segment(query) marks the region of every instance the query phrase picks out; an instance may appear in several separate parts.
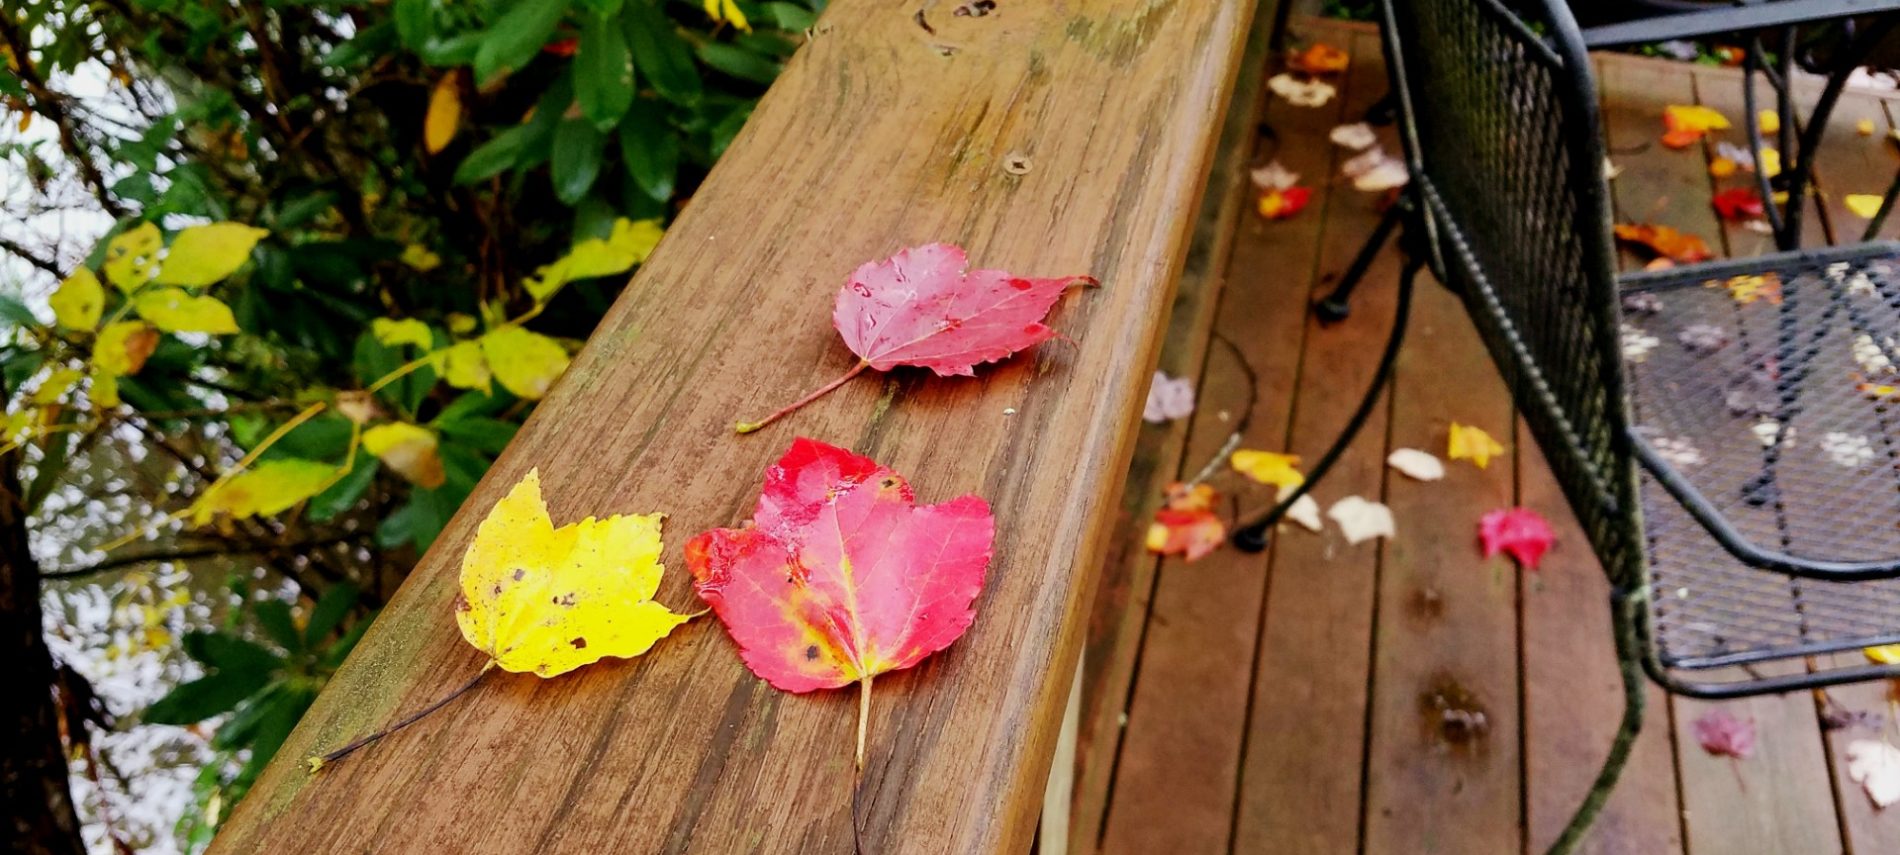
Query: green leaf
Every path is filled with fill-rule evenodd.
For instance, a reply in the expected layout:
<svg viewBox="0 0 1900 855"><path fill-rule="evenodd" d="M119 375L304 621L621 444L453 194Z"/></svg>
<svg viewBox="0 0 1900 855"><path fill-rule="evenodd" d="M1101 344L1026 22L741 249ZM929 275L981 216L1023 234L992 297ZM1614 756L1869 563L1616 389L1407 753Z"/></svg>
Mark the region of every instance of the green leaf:
<svg viewBox="0 0 1900 855"><path fill-rule="evenodd" d="M224 751L236 751L248 747L257 730L260 722L275 700L289 688L283 680L275 680L239 704L232 716L214 733L211 743L213 748Z"/></svg>
<svg viewBox="0 0 1900 855"><path fill-rule="evenodd" d="M583 114L602 132L617 125L632 103L635 90L634 65L622 31L615 20L591 15L583 22L574 59L574 76L575 95Z"/></svg>
<svg viewBox="0 0 1900 855"><path fill-rule="evenodd" d="M711 153L714 158L720 157L730 143L734 139L749 117L754 105L749 102L727 114L711 131Z"/></svg>
<svg viewBox="0 0 1900 855"><path fill-rule="evenodd" d="M352 426L348 419L334 412L328 412L310 419L288 432L261 455L264 460L290 458L324 461L340 461L348 446Z"/></svg>
<svg viewBox="0 0 1900 855"><path fill-rule="evenodd" d="M9 295L0 295L0 319L15 326L29 328L39 326L39 321L29 307L16 297Z"/></svg>
<svg viewBox="0 0 1900 855"><path fill-rule="evenodd" d="M309 501L306 512L312 521L321 523L330 521L337 516L354 508L372 483L379 468L379 462L375 456L359 449L358 453L351 471Z"/></svg>
<svg viewBox="0 0 1900 855"><path fill-rule="evenodd" d="M17 392L44 364L44 353L39 350L25 350L9 354L0 364L0 378L4 378L4 393L11 394Z"/></svg>
<svg viewBox="0 0 1900 855"><path fill-rule="evenodd" d="M515 423L484 417L469 417L446 422L438 421L434 424L443 437L490 455L498 455L514 437L519 428Z"/></svg>
<svg viewBox="0 0 1900 855"><path fill-rule="evenodd" d="M374 617L373 615L357 621L334 643L324 650L320 658L319 666L327 670L333 670L341 664L370 626Z"/></svg>
<svg viewBox="0 0 1900 855"><path fill-rule="evenodd" d="M319 191L296 197L280 206L272 223L280 231L302 227L333 207L337 199L336 194L326 191Z"/></svg>
<svg viewBox="0 0 1900 855"><path fill-rule="evenodd" d="M702 94L702 84L688 48L671 23L652 0L625 0L622 16L627 41L641 75L667 100L684 105L696 104Z"/></svg>
<svg viewBox="0 0 1900 855"><path fill-rule="evenodd" d="M305 628L304 637L306 646L313 649L331 633L348 614L360 595L359 589L350 583L334 585L321 596L313 607Z"/></svg>
<svg viewBox="0 0 1900 855"><path fill-rule="evenodd" d="M710 67L733 77L768 84L775 80L781 69L778 63L738 47L720 42L705 42L698 47L697 54L700 60Z"/></svg>
<svg viewBox="0 0 1900 855"><path fill-rule="evenodd" d="M418 50L434 36L434 0L395 0L392 10L395 24L403 45L413 51Z"/></svg>
<svg viewBox="0 0 1900 855"><path fill-rule="evenodd" d="M254 675L264 674L282 667L283 661L277 654L254 642L229 634L210 631L195 631L186 634L181 643L185 653L193 659L220 672L239 672Z"/></svg>
<svg viewBox="0 0 1900 855"><path fill-rule="evenodd" d="M765 11L776 23L780 28L796 32L805 30L815 25L818 16L813 12L790 2L767 2L762 7Z"/></svg>
<svg viewBox="0 0 1900 855"><path fill-rule="evenodd" d="M353 38L332 50L322 58L320 65L332 68L353 68L367 64L370 60L388 53L398 43L399 35L394 24L388 21L382 21L360 32Z"/></svg>
<svg viewBox="0 0 1900 855"><path fill-rule="evenodd" d="M514 166L523 148L530 138L531 130L528 125L519 125L503 131L471 152L458 166L453 176L453 183L460 185L467 185L488 179Z"/></svg>
<svg viewBox="0 0 1900 855"><path fill-rule="evenodd" d="M478 82L485 86L500 74L519 70L528 63L548 40L566 10L567 0L517 0L487 31L475 55L474 68Z"/></svg>
<svg viewBox="0 0 1900 855"><path fill-rule="evenodd" d="M154 724L189 725L231 710L257 689L262 677L258 673L232 672L217 672L202 678L179 685L146 709L142 716L142 722Z"/></svg>
<svg viewBox="0 0 1900 855"><path fill-rule="evenodd" d="M249 785L275 755L314 700L315 693L312 688L290 684L286 690L273 698L262 713L250 742L251 755L239 772L238 782Z"/></svg>
<svg viewBox="0 0 1900 855"><path fill-rule="evenodd" d="M485 34L480 31L468 31L445 38L431 38L418 49L418 53L427 64L438 67L448 67L468 65L472 63Z"/></svg>
<svg viewBox="0 0 1900 855"><path fill-rule="evenodd" d="M294 654L302 649L302 636L295 624L290 605L282 600L266 599L256 603L254 609L259 622L265 633L285 649Z"/></svg>
<svg viewBox="0 0 1900 855"><path fill-rule="evenodd" d="M663 202L669 200L674 192L680 154L680 139L665 119L664 108L656 102L643 99L635 104L621 125L618 135L623 161L629 174L644 193L655 200Z"/></svg>
<svg viewBox="0 0 1900 855"><path fill-rule="evenodd" d="M599 175L605 141L605 136L585 121L572 119L562 122L556 131L553 146L551 170L555 194L563 202L569 205L575 204L585 197Z"/></svg>

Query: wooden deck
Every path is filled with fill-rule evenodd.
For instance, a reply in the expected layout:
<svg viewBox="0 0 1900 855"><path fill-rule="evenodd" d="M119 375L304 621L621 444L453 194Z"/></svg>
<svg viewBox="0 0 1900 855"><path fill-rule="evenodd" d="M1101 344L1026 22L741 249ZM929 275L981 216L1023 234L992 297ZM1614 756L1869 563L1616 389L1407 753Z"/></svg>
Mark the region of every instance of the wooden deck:
<svg viewBox="0 0 1900 855"><path fill-rule="evenodd" d="M1262 556L1226 549L1193 564L1147 557L1138 540L1157 485L1197 469L1215 453L1245 406L1248 361L1258 399L1244 445L1316 456L1337 432L1365 385L1392 315L1398 255L1390 249L1374 267L1347 323L1322 328L1305 309L1342 272L1378 217L1378 199L1330 179L1347 153L1327 142L1326 131L1361 115L1386 89L1376 35L1369 28L1304 20L1294 34L1347 47L1354 60L1337 100L1312 110L1269 100L1254 162L1278 159L1316 188L1310 208L1285 222L1242 216L1230 250L1212 250L1211 275L1185 283L1163 369L1199 377L1200 407L1191 420L1145 429L1124 509L1127 533L1103 579L1103 616L1128 608L1126 625L1100 618L1087 651L1070 851L1121 853L1541 853L1581 798L1603 757L1621 707L1607 618L1608 587L1537 449L1515 419L1506 391L1454 296L1423 282L1394 387L1349 455L1316 492L1323 505L1355 493L1387 502L1399 521L1396 539L1349 547L1332 526L1322 535L1289 530ZM1900 809L1879 813L1846 775L1841 751L1854 734L1822 729L1823 697L1805 692L1723 704L1759 727L1757 754L1738 763L1705 754L1689 731L1711 703L1670 698L1652 687L1649 721L1628 771L1584 849L1600 853L1900 853ZM1769 250L1769 237L1716 220L1710 194L1749 177L1711 180L1703 151L1669 151L1657 143L1665 104L1707 103L1739 123L1743 115L1738 72L1617 55L1598 58L1619 220L1664 223L1707 237L1718 254L1749 255ZM1846 240L1862 228L1840 205L1843 193L1881 193L1898 162L1885 137L1900 106L1869 92L1845 97L1819 164L1820 207ZM1514 505L1539 509L1559 528L1559 545L1535 574L1478 555L1474 528L1482 511ZM1484 427L1511 448L1486 470L1457 462L1443 482L1423 484L1387 473L1387 450L1415 446L1442 456L1451 420ZM1832 701L1848 709L1888 714L1887 686L1872 684L1832 690ZM1440 726L1447 707L1482 715L1483 726L1466 732ZM1271 498L1226 476L1220 483L1253 509ZM1193 326L1215 303L1212 328L1232 349ZM1854 132L1863 118L1876 123L1872 139ZM1826 241L1828 226L1816 223L1811 243Z"/></svg>

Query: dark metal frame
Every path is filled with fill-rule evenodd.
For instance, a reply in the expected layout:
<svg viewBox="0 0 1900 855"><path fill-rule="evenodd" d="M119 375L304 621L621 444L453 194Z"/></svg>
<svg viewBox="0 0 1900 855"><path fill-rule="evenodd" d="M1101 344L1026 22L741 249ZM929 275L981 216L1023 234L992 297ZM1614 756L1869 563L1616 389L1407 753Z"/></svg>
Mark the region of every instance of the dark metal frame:
<svg viewBox="0 0 1900 855"><path fill-rule="evenodd" d="M1637 484L1640 464L1722 545L1744 563L1769 572L1839 581L1900 577L1900 557L1877 561L1838 561L1799 557L1755 546L1633 429L1618 339L1623 289L1662 288L1675 282L1804 267L1876 253L1900 256L1900 244L1871 245L1700 265L1620 280L1615 273L1603 136L1584 35L1558 0L1383 0L1381 30L1412 182L1350 270L1342 289L1349 290L1390 232L1400 224L1406 256L1393 330L1366 396L1333 446L1315 462L1305 482L1260 518L1238 527L1233 540L1241 549L1264 549L1271 526L1332 467L1366 420L1389 377L1402 342L1416 273L1424 265L1462 297L1611 580L1613 628L1626 705L1619 730L1594 786L1551 851L1568 852L1579 842L1619 776L1643 719L1644 673L1672 692L1707 698L1733 697L1900 676L1900 666L1866 665L1723 682L1688 680L1681 671L1898 641L1900 636L1846 640L1757 654L1665 663L1660 656ZM1484 229L1506 221L1551 235L1550 208L1532 211L1535 227L1477 201L1485 191L1473 171L1481 156L1448 157L1423 151L1420 107L1414 103L1408 49L1421 46L1418 19L1432 15L1475 15L1500 54L1489 61L1539 78L1536 97L1553 98L1555 133L1540 138L1564 173L1537 177L1561 196L1569 228L1557 236L1572 253L1556 262L1545 256L1515 256ZM1559 266L1569 279L1533 289L1508 281L1514 270L1489 270L1483 254L1504 255L1510 266ZM1542 319L1520 328L1516 315L1554 297L1581 304L1568 332ZM1434 96L1433 133L1462 129ZM1803 132L1800 152L1814 151L1825 118ZM1554 375L1542 371L1554 352L1577 357ZM1323 316L1344 316L1344 300L1317 307ZM1798 212L1776 224L1790 235L1798 232ZM1789 180L1798 200L1808 178L1798 173ZM1820 106L1830 109L1839 89L1831 88ZM1775 6L1814 6L1809 0L1790 0ZM1441 176L1457 194L1449 199L1439 185ZM1482 28L1459 17L1455 22L1474 31ZM1528 24L1523 9L1539 16Z"/></svg>

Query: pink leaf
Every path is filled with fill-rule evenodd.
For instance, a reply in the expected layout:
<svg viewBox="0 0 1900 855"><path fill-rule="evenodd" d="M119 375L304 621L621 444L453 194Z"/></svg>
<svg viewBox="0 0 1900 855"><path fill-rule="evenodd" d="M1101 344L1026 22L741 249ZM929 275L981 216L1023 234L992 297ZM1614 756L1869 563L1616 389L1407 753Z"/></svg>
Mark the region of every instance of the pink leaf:
<svg viewBox="0 0 1900 855"><path fill-rule="evenodd" d="M1698 743L1711 755L1745 758L1753 753L1756 742L1756 727L1753 719L1738 719L1719 708L1710 711L1693 722L1693 730Z"/></svg>
<svg viewBox="0 0 1900 855"><path fill-rule="evenodd" d="M1544 555L1554 543L1555 535L1547 521L1535 511L1520 507L1486 513L1481 520L1479 534L1485 557L1490 558L1501 552L1508 554L1527 570L1536 570Z"/></svg>

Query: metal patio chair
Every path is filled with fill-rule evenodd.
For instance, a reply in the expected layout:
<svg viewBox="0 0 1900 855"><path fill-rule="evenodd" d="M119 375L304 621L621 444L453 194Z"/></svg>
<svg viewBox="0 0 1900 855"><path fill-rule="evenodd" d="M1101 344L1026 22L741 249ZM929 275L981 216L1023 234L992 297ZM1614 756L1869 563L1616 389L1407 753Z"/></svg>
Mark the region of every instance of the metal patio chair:
<svg viewBox="0 0 1900 855"><path fill-rule="evenodd" d="M1598 781L1552 851L1567 852L1577 843L1619 775L1642 719L1644 671L1671 692L1720 699L1900 675L1900 667L1819 655L1900 641L1900 444L1900 246L1886 243L1762 256L1617 277L1595 85L1579 28L1559 0L1384 0L1382 33L1412 179L1401 201L1406 249L1394 330L1368 394L1337 443L1315 463L1306 483L1254 524L1236 527L1237 547L1263 548L1271 525L1332 466L1371 410L1401 344L1414 278L1423 264L1463 300L1613 585L1612 612L1627 709Z"/></svg>

